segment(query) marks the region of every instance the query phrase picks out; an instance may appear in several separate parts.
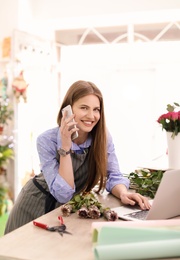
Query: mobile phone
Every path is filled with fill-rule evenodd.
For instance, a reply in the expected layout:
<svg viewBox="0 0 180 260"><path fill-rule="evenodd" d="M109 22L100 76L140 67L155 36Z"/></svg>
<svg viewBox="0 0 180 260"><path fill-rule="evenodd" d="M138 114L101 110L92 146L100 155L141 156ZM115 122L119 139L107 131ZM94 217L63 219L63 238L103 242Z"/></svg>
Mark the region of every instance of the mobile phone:
<svg viewBox="0 0 180 260"><path fill-rule="evenodd" d="M71 105L69 105L65 107L62 109L62 113L64 116L65 111L67 111L66 116L66 118L68 118L73 114L72 111ZM78 136L78 132L76 131L72 134L71 139L73 140L77 138ZM69 130L73 129L71 128L76 128L76 125L73 125ZM74 122L74 119L72 119L72 122Z"/></svg>

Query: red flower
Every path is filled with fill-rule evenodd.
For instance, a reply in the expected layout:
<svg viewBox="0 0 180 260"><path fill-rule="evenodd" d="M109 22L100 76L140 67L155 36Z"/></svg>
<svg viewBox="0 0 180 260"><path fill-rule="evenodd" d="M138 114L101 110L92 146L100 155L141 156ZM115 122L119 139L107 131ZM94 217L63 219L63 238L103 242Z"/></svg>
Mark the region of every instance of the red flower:
<svg viewBox="0 0 180 260"><path fill-rule="evenodd" d="M164 129L168 132L172 132L172 138L174 138L180 131L180 111L176 112L174 110L178 107L180 106L178 103L174 103L174 106L169 105L168 103L167 108L168 113L162 115L158 118L157 122L161 124L162 126L162 130Z"/></svg>

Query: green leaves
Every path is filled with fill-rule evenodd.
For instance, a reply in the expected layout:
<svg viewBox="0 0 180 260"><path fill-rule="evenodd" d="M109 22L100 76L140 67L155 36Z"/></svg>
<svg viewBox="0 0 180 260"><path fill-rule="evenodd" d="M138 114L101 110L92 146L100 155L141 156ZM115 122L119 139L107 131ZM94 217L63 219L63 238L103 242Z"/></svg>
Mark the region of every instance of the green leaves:
<svg viewBox="0 0 180 260"><path fill-rule="evenodd" d="M3 215L4 211L5 200L6 198L7 191L7 187L4 187L1 183L0 185L0 216Z"/></svg>
<svg viewBox="0 0 180 260"><path fill-rule="evenodd" d="M175 106L168 104L167 107L167 111L172 112L174 111L176 107L180 107L180 105L177 103L175 102L173 103Z"/></svg>
<svg viewBox="0 0 180 260"><path fill-rule="evenodd" d="M12 108L7 104L1 104L0 102L0 124L3 125L7 124L7 121L12 119L12 117L14 112Z"/></svg>
<svg viewBox="0 0 180 260"><path fill-rule="evenodd" d="M130 188L134 189L137 192L144 196L151 197L149 198L154 198L156 192L158 188L160 182L162 178L164 171L158 170L141 169L139 170L134 171L136 172L132 172L129 174L130 184Z"/></svg>
<svg viewBox="0 0 180 260"><path fill-rule="evenodd" d="M94 205L98 207L99 209L101 206L101 205L93 193L87 193L83 194L84 193L76 195L67 203L70 204L73 208L73 212L77 211L78 210L83 206L85 205L87 208L91 206L92 205Z"/></svg>
<svg viewBox="0 0 180 260"><path fill-rule="evenodd" d="M4 165L2 164L5 164L9 159L13 159L14 157L14 153L12 149L8 147L10 146L8 145L6 145L2 146L0 144L0 167Z"/></svg>

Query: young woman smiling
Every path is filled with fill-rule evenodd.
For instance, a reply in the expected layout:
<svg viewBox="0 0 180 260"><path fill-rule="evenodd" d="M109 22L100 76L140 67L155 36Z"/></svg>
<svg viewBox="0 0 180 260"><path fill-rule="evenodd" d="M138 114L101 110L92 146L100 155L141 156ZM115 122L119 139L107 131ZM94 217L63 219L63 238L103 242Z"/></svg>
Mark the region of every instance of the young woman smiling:
<svg viewBox="0 0 180 260"><path fill-rule="evenodd" d="M59 111L57 119L58 126L43 133L37 139L37 148L41 165L41 173L28 182L22 189L10 213L6 227L5 234L17 228L66 203L76 194L93 190L99 192L105 189L121 200L125 204L133 205L137 202L142 209L150 209L149 200L138 193L131 193L128 191L129 185L129 180L120 171L118 161L116 156L112 138L106 126L105 119L103 97L100 91L94 83L87 81L79 80L71 85L65 96ZM73 114L67 118L67 112L62 113L62 109L69 105L72 107ZM78 137L72 140L72 135L78 131Z"/></svg>

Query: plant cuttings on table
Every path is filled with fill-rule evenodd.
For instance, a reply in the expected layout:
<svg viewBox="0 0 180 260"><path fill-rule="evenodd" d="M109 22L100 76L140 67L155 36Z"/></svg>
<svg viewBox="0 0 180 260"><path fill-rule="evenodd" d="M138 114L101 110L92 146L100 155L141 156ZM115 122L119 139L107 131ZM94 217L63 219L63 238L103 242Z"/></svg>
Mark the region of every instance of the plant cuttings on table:
<svg viewBox="0 0 180 260"><path fill-rule="evenodd" d="M136 172L131 172L129 175L130 184L130 188L141 194L141 195L149 197L153 199L154 198L159 185L163 175L164 171L162 170L141 169L140 169L136 170L134 171Z"/></svg>
<svg viewBox="0 0 180 260"><path fill-rule="evenodd" d="M97 219L103 216L109 221L114 221L118 219L117 213L109 208L107 207L105 207L99 202L94 193L90 192L86 193L83 193L76 195L67 203L61 206L61 211L63 215L64 216L68 216L72 213L78 212L77 213L80 218L88 218Z"/></svg>

